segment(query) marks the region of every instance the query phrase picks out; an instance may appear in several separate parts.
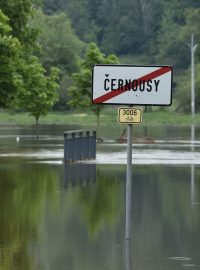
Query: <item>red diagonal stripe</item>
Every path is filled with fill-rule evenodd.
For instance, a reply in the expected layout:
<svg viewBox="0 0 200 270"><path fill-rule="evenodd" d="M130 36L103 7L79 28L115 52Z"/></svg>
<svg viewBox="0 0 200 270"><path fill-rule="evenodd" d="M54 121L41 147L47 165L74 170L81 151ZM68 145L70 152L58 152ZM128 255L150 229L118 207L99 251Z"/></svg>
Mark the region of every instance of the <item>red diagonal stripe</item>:
<svg viewBox="0 0 200 270"><path fill-rule="evenodd" d="M111 91L93 100L93 103L97 104L99 103L103 103L108 100L121 94L122 94L127 91L127 87L125 87L129 85L125 85L113 91ZM154 79L172 70L173 69L169 66L170 67L162 67L157 70L150 73L144 76L137 79L138 86L139 84L140 86L142 80L144 84L145 80L146 81Z"/></svg>

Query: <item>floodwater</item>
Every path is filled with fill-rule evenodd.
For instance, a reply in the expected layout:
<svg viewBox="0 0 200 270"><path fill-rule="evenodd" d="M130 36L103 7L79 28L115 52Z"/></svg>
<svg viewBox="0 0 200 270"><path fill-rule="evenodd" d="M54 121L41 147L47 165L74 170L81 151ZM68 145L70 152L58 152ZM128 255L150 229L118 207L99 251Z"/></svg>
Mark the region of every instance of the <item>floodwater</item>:
<svg viewBox="0 0 200 270"><path fill-rule="evenodd" d="M125 241L125 216L126 144L117 143L123 128L110 128L101 131L101 135L104 140L97 148L97 159L89 162L84 162L67 165L63 163L63 130L80 129L80 127L48 126L41 127L39 141L35 140L33 127L11 127L3 126L0 130L0 270L135 270L161 270L200 269L200 165L200 127L178 127L173 126L147 127L133 127L132 201L131 206L131 241Z"/></svg>

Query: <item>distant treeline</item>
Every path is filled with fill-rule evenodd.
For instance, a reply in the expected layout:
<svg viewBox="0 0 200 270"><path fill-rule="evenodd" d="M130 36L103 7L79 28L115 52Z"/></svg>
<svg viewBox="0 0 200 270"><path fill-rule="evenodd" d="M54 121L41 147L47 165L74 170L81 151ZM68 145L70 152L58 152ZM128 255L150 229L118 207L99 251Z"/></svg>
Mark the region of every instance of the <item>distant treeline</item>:
<svg viewBox="0 0 200 270"><path fill-rule="evenodd" d="M175 99L174 105L174 109L181 110L186 112L190 110L190 49L189 47L191 32L194 32L196 43L200 42L200 1L194 0L66 0L44 0L44 4L43 9L45 13L51 15L63 11L69 16L72 26L80 40L84 42L96 42L105 54L114 53L120 58L121 63L134 64L166 64L173 65L175 70L175 91L174 95ZM200 104L200 77L199 73L200 45L196 52L196 88L197 92L196 97L196 107L199 108Z"/></svg>
<svg viewBox="0 0 200 270"><path fill-rule="evenodd" d="M51 73L53 67L59 68L59 77L57 90L58 99L53 109L68 109L70 102L69 89L74 83L73 78L79 78L73 73L86 74L84 69L87 62L87 73L94 63L90 62L98 56L105 62L108 55L114 54L122 64L152 65L172 65L174 69L174 86L172 110L190 112L190 68L191 62L190 45L191 33L194 32L195 44L200 43L200 1L194 0L5 0L0 0L0 32L1 36L0 57L0 92L1 96L0 107L8 107L10 102L16 98L15 94L20 88L23 92L28 88L36 88L35 84L27 85L31 82L27 78L39 73L44 72L43 84ZM200 46L198 46L195 55L195 67L196 109L200 111ZM88 48L91 48L90 55L86 56ZM31 70L34 63L35 69ZM91 88L90 83L87 92ZM17 95L18 99L22 95ZM105 54L104 58L101 53Z"/></svg>
<svg viewBox="0 0 200 270"><path fill-rule="evenodd" d="M80 39L85 42L96 42L105 53L114 53L120 56L134 55L140 58L144 55L147 61L156 62L161 61L169 62L179 68L186 68L189 63L189 59L188 48L184 46L189 42L189 34L186 38L181 47L179 35L182 27L187 25L199 28L199 19L196 13L200 7L200 1L194 0L44 0L44 13L51 15L58 12L65 11L71 20L73 28ZM195 18L191 23L191 17ZM183 58L182 60L177 58Z"/></svg>

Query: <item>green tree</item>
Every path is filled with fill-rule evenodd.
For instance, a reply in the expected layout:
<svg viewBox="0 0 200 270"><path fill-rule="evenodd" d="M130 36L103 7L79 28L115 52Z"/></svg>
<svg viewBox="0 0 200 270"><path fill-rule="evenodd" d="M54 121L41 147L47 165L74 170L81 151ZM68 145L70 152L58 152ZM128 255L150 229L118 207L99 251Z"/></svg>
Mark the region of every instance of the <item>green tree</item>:
<svg viewBox="0 0 200 270"><path fill-rule="evenodd" d="M58 95L56 91L58 85L56 81L58 80L58 68L51 68L51 71L48 77L46 74L46 71L41 64L38 58L33 55L23 66L21 70L20 74L15 76L15 83L19 89L15 96L14 105L18 108L22 108L26 110L35 118L36 122L36 137L38 138L39 134L38 125L40 116L46 116L48 112L53 106L58 99Z"/></svg>
<svg viewBox="0 0 200 270"><path fill-rule="evenodd" d="M42 10L37 10L31 24L34 29L40 29L38 36L38 41L40 45L41 49L41 53L39 55L41 61L46 69L49 70L51 66L55 66L59 68L63 73L71 73L77 71L80 57L83 48L83 44L76 35L72 29L70 20L66 14L64 13L55 14L51 16L48 16L43 13Z"/></svg>
<svg viewBox="0 0 200 270"><path fill-rule="evenodd" d="M185 42L190 43L191 38L191 34L193 31L195 38L195 43L198 43L199 45L200 39L200 30L199 26L200 22L200 8L187 8L185 11L185 23L181 30L181 36L183 43ZM198 45L196 52L195 53L196 58L199 59L200 59L200 49Z"/></svg>
<svg viewBox="0 0 200 270"><path fill-rule="evenodd" d="M184 24L178 27L177 38L175 42L177 47L179 44L179 49L173 51L171 55L173 56L177 67L177 63L182 63L179 68L178 73L176 69L176 74L179 73L176 79L177 83L176 91L174 95L176 99L176 110L183 112L189 113L191 110L191 68L190 64L191 62L190 51L190 47L187 45L190 45L191 33L193 32L195 36L195 43L199 43L200 39L199 40L200 34L199 26L200 20L200 8L193 9L195 8L187 8L184 12ZM196 98L195 99L196 111L200 111L200 101L199 68L200 50L198 45L195 54L195 64L196 62L195 71L195 94ZM179 50L181 53L180 55Z"/></svg>
<svg viewBox="0 0 200 270"><path fill-rule="evenodd" d="M36 119L37 135L38 137L38 123L40 116L45 116L57 100L57 94L55 90L59 86L56 82L58 75L58 70L54 68L49 67L48 72L49 76L46 75L46 71L40 62L39 58L33 56L37 43L36 44L37 38L38 30L30 25L30 18L34 13L36 5L39 1L35 0L24 0L16 1L10 0L6 1L2 0L0 3L0 7L6 15L1 14L0 18L1 26L0 24L1 36L1 64L2 68L0 74L0 90L2 94L0 105L4 107L13 105L29 111Z"/></svg>
<svg viewBox="0 0 200 270"><path fill-rule="evenodd" d="M162 18L160 29L157 36L157 45L153 44L152 51L155 56L156 62L168 64L172 65L176 68L176 72L180 72L188 66L189 62L189 57L187 44L187 40L183 41L181 32L182 28L185 24L185 17L184 8L181 4L179 0L167 2L164 10L164 14Z"/></svg>
<svg viewBox="0 0 200 270"><path fill-rule="evenodd" d="M114 55L108 55L107 57L103 54L95 43L90 43L86 52L85 58L84 59L81 64L81 69L79 73L75 73L72 75L73 83L69 90L69 94L71 98L69 105L73 106L74 107L89 108L90 109L94 112L97 117L97 134L98 136L99 126L100 114L103 107L104 106L100 105L92 104L91 100L92 80L92 68L94 64L117 64L118 60L116 56Z"/></svg>
<svg viewBox="0 0 200 270"><path fill-rule="evenodd" d="M42 63L48 72L52 66L57 66L60 70L60 79L59 83L60 85L58 89L59 99L58 103L56 104L56 108L66 108L67 100L67 93L66 89L70 86L71 83L70 74L79 70L80 57L83 49L83 44L74 32L72 28L70 20L65 13L60 13L48 16L43 13L42 10L37 10L31 24L33 28L40 29L38 36L38 42L41 49L38 55Z"/></svg>
<svg viewBox="0 0 200 270"><path fill-rule="evenodd" d="M33 16L36 6L39 4L40 0L8 0L1 0L0 3L0 7L5 15L9 17L9 23L11 27L13 36L18 38L21 44L25 47L31 49L37 36L37 32L36 29L31 28L29 24L29 20L30 16Z"/></svg>
<svg viewBox="0 0 200 270"><path fill-rule="evenodd" d="M14 91L16 91L16 87L13 80L14 76L17 71L18 64L18 60L20 52L21 47L20 43L18 39L11 36L11 32L12 30L10 26L9 25L9 20L7 16L3 14L3 13L0 9L0 107L1 107L5 108L12 98Z"/></svg>
<svg viewBox="0 0 200 270"><path fill-rule="evenodd" d="M179 112L190 113L191 111L191 71L190 67L182 73L178 78L178 84L177 89L175 93L176 103L176 110ZM196 73L195 80L195 107L196 111L200 111L200 63L199 63L195 65L195 75Z"/></svg>
<svg viewBox="0 0 200 270"><path fill-rule="evenodd" d="M113 52L119 55L142 55L146 52L146 57L154 51L154 56L158 55L160 50L164 50L166 40L167 41L166 45L172 47L167 37L176 42L176 32L174 31L178 25L183 23L184 17L184 12L186 8L196 8L200 7L199 1L193 0L113 0L44 0L44 10L49 14L61 11L61 10L66 12L72 21L72 25L80 39L87 42L96 42L105 53ZM162 55L167 56L168 53L166 49L166 52L162 51ZM162 43L163 46L157 46L158 43ZM164 31L171 28L169 33ZM164 35L163 42L162 41L162 33ZM174 49L178 49L178 45L174 47ZM170 60L177 59L172 57ZM173 52L173 48L169 50ZM173 56L177 56L175 52ZM150 62L152 60L147 58Z"/></svg>
<svg viewBox="0 0 200 270"><path fill-rule="evenodd" d="M97 1L81 0L83 1L77 0L67 0L69 1L61 0L44 0L44 12L48 14L59 13L57 12L63 11L68 15L72 23L73 28L74 28L76 33L82 41L86 42L97 41L97 35L101 29L97 26L96 22L96 18L98 13L98 8L97 4L98 0ZM94 5L95 9L92 9Z"/></svg>

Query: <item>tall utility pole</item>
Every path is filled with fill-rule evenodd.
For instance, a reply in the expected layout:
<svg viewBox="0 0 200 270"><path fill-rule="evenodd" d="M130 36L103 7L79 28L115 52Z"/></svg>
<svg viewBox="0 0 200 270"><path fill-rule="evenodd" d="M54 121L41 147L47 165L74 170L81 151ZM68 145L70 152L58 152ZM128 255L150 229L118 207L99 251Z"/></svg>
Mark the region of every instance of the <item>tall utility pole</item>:
<svg viewBox="0 0 200 270"><path fill-rule="evenodd" d="M194 119L195 113L195 74L194 57L195 51L197 47L197 44L194 44L194 34L192 31L191 38L191 44L189 45L191 50L191 111L192 119Z"/></svg>

